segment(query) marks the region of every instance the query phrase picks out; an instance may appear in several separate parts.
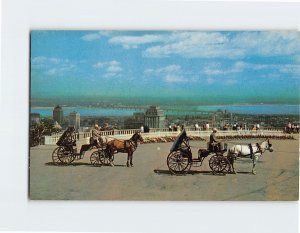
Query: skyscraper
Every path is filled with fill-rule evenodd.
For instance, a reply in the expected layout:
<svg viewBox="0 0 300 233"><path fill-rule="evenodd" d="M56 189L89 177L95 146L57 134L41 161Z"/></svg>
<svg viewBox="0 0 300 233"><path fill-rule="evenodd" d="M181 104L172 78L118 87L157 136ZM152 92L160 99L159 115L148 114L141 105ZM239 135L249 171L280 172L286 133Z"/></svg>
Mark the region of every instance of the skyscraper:
<svg viewBox="0 0 300 233"><path fill-rule="evenodd" d="M62 125L63 121L63 111L62 107L61 107L58 105L54 108L53 113L53 120L56 121L61 125Z"/></svg>
<svg viewBox="0 0 300 233"><path fill-rule="evenodd" d="M165 126L165 118L166 120L163 110L156 106L149 106L151 107L147 109L145 113L145 125L151 128L164 128Z"/></svg>
<svg viewBox="0 0 300 233"><path fill-rule="evenodd" d="M71 126L75 127L76 130L79 130L80 126L80 114L77 112L72 112L71 114L70 112L69 119L69 126Z"/></svg>

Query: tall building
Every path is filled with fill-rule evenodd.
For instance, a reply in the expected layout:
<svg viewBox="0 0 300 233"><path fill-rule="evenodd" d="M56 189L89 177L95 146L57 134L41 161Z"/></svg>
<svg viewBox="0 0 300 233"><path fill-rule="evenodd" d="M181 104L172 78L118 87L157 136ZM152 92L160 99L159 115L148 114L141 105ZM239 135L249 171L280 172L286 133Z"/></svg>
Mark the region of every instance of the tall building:
<svg viewBox="0 0 300 233"><path fill-rule="evenodd" d="M53 120L56 121L61 125L62 125L63 121L63 111L62 107L61 107L58 105L54 108L53 113Z"/></svg>
<svg viewBox="0 0 300 233"><path fill-rule="evenodd" d="M77 112L72 112L71 114L70 112L69 119L69 126L71 126L75 127L76 130L79 130L80 126L80 114Z"/></svg>
<svg viewBox="0 0 300 233"><path fill-rule="evenodd" d="M38 113L30 113L30 125L35 125L40 123L40 114Z"/></svg>
<svg viewBox="0 0 300 233"><path fill-rule="evenodd" d="M166 118L163 111L159 107L155 106L149 106L151 107L147 109L145 113L145 125L149 127L150 128L164 128L166 123Z"/></svg>

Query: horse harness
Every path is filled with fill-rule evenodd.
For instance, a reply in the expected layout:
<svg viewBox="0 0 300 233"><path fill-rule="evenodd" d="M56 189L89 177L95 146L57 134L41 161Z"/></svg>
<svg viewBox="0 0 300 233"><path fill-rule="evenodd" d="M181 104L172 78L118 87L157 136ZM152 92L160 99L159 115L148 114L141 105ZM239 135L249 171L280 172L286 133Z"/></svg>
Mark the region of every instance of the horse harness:
<svg viewBox="0 0 300 233"><path fill-rule="evenodd" d="M248 146L250 150L250 158L254 157L252 156L257 153L263 154L262 153L262 149L260 145L258 144L260 143L257 143L255 144L258 149L258 150L254 152L256 153L254 153L253 149L253 145L251 143L249 144L248 145Z"/></svg>
<svg viewBox="0 0 300 233"><path fill-rule="evenodd" d="M137 147L136 143L132 140L130 139L128 140L124 140L124 149L125 149L131 145L133 147L133 151L135 151Z"/></svg>

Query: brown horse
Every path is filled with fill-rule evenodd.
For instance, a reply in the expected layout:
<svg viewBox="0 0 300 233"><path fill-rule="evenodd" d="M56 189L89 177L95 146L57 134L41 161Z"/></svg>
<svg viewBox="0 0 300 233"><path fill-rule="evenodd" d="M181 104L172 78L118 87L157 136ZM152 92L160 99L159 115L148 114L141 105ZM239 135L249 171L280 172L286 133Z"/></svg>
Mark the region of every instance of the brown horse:
<svg viewBox="0 0 300 233"><path fill-rule="evenodd" d="M143 139L140 133L138 132L137 132L128 140L123 140L115 139L108 142L107 141L107 146L110 149L111 153L117 153L119 152L128 154L127 161L127 167L132 166L133 166L132 160L133 154L133 152L137 149L138 143L139 142L143 142Z"/></svg>

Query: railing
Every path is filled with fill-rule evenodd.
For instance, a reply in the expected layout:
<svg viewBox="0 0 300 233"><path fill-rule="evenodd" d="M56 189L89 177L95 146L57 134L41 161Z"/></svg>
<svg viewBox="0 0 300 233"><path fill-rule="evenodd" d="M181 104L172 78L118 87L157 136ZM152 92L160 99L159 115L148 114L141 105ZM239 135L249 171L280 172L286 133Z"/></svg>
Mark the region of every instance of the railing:
<svg viewBox="0 0 300 233"><path fill-rule="evenodd" d="M217 136L233 136L237 135L244 136L248 135L255 136L259 135L272 136L281 136L286 135L282 130L274 129L273 130L267 129L261 130L220 130L217 132ZM101 136L108 139L111 138L121 139L125 140L130 138L133 134L140 131L140 129L126 129L122 130L101 131ZM142 133L142 136L146 138L162 137L167 136L177 136L181 131L171 131L167 128L160 128L162 129L155 128L151 128L149 133ZM210 130L197 130L193 127L187 127L186 129L188 136L199 136L203 138L208 138L212 131ZM44 136L43 141L42 139L42 144L49 145L55 145L59 138L60 138L61 134L57 134L50 136ZM91 132L79 132L77 137L82 144L88 144L89 140L92 135Z"/></svg>

